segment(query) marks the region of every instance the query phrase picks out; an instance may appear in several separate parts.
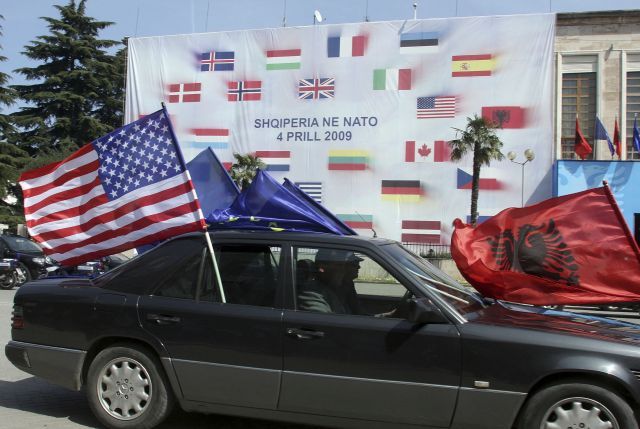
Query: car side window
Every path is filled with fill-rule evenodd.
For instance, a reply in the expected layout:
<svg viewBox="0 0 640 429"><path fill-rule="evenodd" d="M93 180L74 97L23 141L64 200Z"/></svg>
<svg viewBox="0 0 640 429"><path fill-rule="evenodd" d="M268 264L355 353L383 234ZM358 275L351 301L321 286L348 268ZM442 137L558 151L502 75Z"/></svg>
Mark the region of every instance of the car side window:
<svg viewBox="0 0 640 429"><path fill-rule="evenodd" d="M406 310L406 300L411 296L410 292L387 271L370 257L362 252L350 250L325 248L294 248L295 270L296 309L315 312L404 318Z"/></svg>
<svg viewBox="0 0 640 429"><path fill-rule="evenodd" d="M204 246L204 240L200 237L187 237L176 239L161 245L137 257L128 263L125 270L116 269L104 275L104 279L108 281L108 289L143 294L151 294L155 292L158 286L171 276L185 261L185 256L199 254Z"/></svg>
<svg viewBox="0 0 640 429"><path fill-rule="evenodd" d="M216 246L214 250L227 303L271 307L275 307L281 251L282 247L256 244L249 244L245 245L230 245ZM205 280L200 298L204 301L219 301L218 292L209 255L205 262Z"/></svg>
<svg viewBox="0 0 640 429"><path fill-rule="evenodd" d="M182 299L195 299L199 280L202 275L201 269L205 251L204 247L200 248L192 247L189 252L180 259L173 268L172 272L168 273L168 277L160 283L159 287L155 290L154 295Z"/></svg>

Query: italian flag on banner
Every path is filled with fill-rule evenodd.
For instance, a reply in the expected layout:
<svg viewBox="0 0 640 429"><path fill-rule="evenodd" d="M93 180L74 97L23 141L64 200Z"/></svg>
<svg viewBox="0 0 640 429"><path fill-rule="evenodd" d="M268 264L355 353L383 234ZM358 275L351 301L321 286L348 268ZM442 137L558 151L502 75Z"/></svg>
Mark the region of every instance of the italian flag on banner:
<svg viewBox="0 0 640 429"><path fill-rule="evenodd" d="M375 69L373 77L373 90L411 90L411 69Z"/></svg>

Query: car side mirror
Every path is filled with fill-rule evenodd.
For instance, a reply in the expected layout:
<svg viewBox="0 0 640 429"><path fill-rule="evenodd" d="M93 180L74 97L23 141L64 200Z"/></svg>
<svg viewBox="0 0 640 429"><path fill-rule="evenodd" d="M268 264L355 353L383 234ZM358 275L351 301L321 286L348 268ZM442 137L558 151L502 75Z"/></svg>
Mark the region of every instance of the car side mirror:
<svg viewBox="0 0 640 429"><path fill-rule="evenodd" d="M427 298L411 298L408 303L408 313L407 320L413 323L421 324L447 323L447 319L438 307L437 307Z"/></svg>

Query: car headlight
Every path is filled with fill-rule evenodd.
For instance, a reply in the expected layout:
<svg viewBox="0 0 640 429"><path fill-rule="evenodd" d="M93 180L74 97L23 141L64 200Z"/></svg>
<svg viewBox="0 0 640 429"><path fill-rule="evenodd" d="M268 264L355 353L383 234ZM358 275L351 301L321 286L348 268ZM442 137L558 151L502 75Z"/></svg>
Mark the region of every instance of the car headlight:
<svg viewBox="0 0 640 429"><path fill-rule="evenodd" d="M45 258L37 257L36 257L32 259L33 262L39 265L44 265L45 263Z"/></svg>
<svg viewBox="0 0 640 429"><path fill-rule="evenodd" d="M55 263L49 256L45 256L45 258L44 259L46 264L50 265L54 265Z"/></svg>

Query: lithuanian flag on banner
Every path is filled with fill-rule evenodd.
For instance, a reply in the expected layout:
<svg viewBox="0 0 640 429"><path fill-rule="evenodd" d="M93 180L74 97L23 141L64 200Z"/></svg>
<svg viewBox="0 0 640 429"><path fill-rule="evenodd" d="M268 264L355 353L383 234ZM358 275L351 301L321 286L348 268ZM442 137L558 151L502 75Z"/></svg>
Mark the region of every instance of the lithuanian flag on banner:
<svg viewBox="0 0 640 429"><path fill-rule="evenodd" d="M452 57L452 77L486 76L491 76L495 66L495 59L492 54L481 54L479 55L461 55Z"/></svg>

